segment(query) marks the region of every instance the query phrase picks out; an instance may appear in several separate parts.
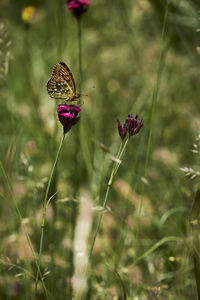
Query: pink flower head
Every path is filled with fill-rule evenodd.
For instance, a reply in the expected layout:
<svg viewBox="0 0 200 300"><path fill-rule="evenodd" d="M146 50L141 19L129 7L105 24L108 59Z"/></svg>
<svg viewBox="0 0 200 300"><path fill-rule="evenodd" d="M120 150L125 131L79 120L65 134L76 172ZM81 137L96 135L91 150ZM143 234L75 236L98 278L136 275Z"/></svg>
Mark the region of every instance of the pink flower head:
<svg viewBox="0 0 200 300"><path fill-rule="evenodd" d="M59 120L63 126L64 134L66 134L71 128L74 125L78 122L80 118L79 119L78 115L81 109L80 108L78 105L70 105L62 104L57 106L57 111Z"/></svg>
<svg viewBox="0 0 200 300"><path fill-rule="evenodd" d="M67 3L68 9L68 10L72 10L75 17L77 17L79 19L82 15L88 8L90 4L90 1L88 0L69 0L65 3Z"/></svg>
<svg viewBox="0 0 200 300"><path fill-rule="evenodd" d="M138 119L138 115L135 116L135 118L133 118L133 114L129 115L125 122L123 128L119 120L117 120L118 126L118 131L120 136L123 142L128 132L130 138L133 135L137 134L139 132L143 125L142 123L142 119Z"/></svg>

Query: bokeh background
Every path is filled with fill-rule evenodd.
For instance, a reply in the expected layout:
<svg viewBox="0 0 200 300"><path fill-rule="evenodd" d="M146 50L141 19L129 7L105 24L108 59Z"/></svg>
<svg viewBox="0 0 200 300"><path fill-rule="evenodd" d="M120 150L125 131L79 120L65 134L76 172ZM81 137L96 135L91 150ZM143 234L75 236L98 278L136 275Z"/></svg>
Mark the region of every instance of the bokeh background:
<svg viewBox="0 0 200 300"><path fill-rule="evenodd" d="M50 194L56 193L48 207L42 261L42 270L51 299L72 299L72 294L84 289L82 299L197 299L192 253L191 232L188 220L195 194L197 181L187 178L180 168L186 166L198 171L199 156L191 151L200 130L200 46L199 1L175 0L171 1L159 0L114 0L91 0L89 9L81 18L82 61L82 93L89 96L82 96L81 121L67 134L51 188ZM0 299L34 299L35 263L23 229L25 227L37 253L39 249L42 207L46 185L62 134L62 127L56 117L56 102L47 95L46 84L56 63L63 61L69 66L74 76L78 91L80 86L78 30L77 20L67 8L65 1L46 1L0 0L0 157L1 162L0 183L0 234L1 238L0 249ZM102 203L112 164L111 156L115 156L120 143L116 120L125 121L129 113L138 114L143 120L144 126L139 134L131 138L109 195L108 206L104 214L100 231L95 246L90 265L86 272L87 259L80 264L79 257L85 257ZM22 11L28 6L33 6L33 13L26 19ZM37 299L46 299L44 290L39 282ZM22 216L22 223L17 213L10 188ZM106 153L105 146L111 151Z"/></svg>

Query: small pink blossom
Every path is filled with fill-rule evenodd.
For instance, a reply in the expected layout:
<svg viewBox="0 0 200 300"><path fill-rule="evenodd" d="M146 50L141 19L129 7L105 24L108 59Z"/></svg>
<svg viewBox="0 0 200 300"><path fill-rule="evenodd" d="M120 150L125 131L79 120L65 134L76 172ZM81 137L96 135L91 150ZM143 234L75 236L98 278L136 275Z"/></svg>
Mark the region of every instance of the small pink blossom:
<svg viewBox="0 0 200 300"><path fill-rule="evenodd" d="M88 0L68 0L67 2L68 10L72 10L73 13L75 17L80 18L85 11L86 13L86 11L88 8L90 4L90 1Z"/></svg>
<svg viewBox="0 0 200 300"><path fill-rule="evenodd" d="M71 105L61 104L63 105L58 105L57 108L58 116L59 120L63 126L64 134L66 134L71 128L74 125L79 121L79 119L78 115L81 109L80 108L78 105Z"/></svg>

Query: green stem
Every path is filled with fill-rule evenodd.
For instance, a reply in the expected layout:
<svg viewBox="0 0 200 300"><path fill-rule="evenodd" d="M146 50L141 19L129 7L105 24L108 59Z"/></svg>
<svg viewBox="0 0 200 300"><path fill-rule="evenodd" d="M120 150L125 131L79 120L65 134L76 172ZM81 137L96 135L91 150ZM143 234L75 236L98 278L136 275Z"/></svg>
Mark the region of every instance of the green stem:
<svg viewBox="0 0 200 300"><path fill-rule="evenodd" d="M57 163L59 157L63 144L65 136L65 134L63 134L61 142L59 146L57 154L55 159L54 164L51 171L47 186L44 199L43 206L43 210L41 228L40 246L39 250L38 265L40 270L42 252L43 248L44 232L46 220L46 212L48 204L48 199L49 191L52 180ZM37 270L37 272L35 284L35 296L36 298L37 291L38 279L39 275Z"/></svg>
<svg viewBox="0 0 200 300"><path fill-rule="evenodd" d="M21 224L22 224L22 227L27 240L33 256L34 258L35 263L37 267L38 272L38 276L40 276L45 293L47 300L49 300L48 292L41 273L39 264L38 263L35 251L29 235L24 225L23 224L23 219L20 211L16 200L14 196L11 184L3 166L3 165L0 161L0 167L2 171L3 175L5 179L9 190L10 196L13 201L15 208Z"/></svg>
<svg viewBox="0 0 200 300"><path fill-rule="evenodd" d="M117 160L113 165L111 172L110 178L108 182L106 192L103 203L102 207L103 209L98 218L96 231L95 231L89 252L89 258L91 258L97 235L99 231L104 210L106 206L108 197L113 180L121 163L120 160L124 152L126 147L129 140L129 137L126 141L121 143L119 148L117 156Z"/></svg>
<svg viewBox="0 0 200 300"><path fill-rule="evenodd" d="M91 258L92 254L96 239L98 233L100 228L101 222L103 216L103 212L101 212L98 219L97 223L97 227L94 235L93 238L90 249L89 254L89 258ZM102 207L105 208L107 201L108 196L110 189L111 186L109 185L107 185L107 188L104 200Z"/></svg>
<svg viewBox="0 0 200 300"><path fill-rule="evenodd" d="M108 185L110 184L111 186L114 177L116 174L121 163L121 161L120 161L122 156L124 152L126 147L129 140L129 136L126 140L121 143L120 148L119 156L117 156L119 161L118 163L117 161L114 169L113 176L112 175L109 182Z"/></svg>
<svg viewBox="0 0 200 300"><path fill-rule="evenodd" d="M58 40L57 55L58 61L61 61L62 59L63 37L63 11L64 13L63 8L63 2L64 1L60 0L56 3L58 4L56 18L57 16L58 30Z"/></svg>
<svg viewBox="0 0 200 300"><path fill-rule="evenodd" d="M117 166L117 161L116 161L113 166L111 173L110 178L108 182L108 186L111 186L114 176L116 173L115 171ZM118 152L116 156L117 160L119 160L119 157L122 150L123 144L123 140L120 144L120 146L118 150Z"/></svg>
<svg viewBox="0 0 200 300"><path fill-rule="evenodd" d="M82 37L81 39L82 35L81 24L81 20L79 19L77 20L78 28L78 55L79 71L79 91L80 95L82 91Z"/></svg>
<svg viewBox="0 0 200 300"><path fill-rule="evenodd" d="M200 189L198 189L196 193L195 200L190 214L189 221L192 228L193 249L193 253L194 269L196 282L197 288L198 300L200 300L200 267L199 248L199 220L198 220L200 213Z"/></svg>

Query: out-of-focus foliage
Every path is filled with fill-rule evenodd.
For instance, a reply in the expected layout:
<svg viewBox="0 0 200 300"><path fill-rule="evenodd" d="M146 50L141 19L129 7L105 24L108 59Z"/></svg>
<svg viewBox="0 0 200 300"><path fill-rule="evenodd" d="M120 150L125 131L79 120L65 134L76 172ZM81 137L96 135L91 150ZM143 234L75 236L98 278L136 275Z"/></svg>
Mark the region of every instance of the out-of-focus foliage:
<svg viewBox="0 0 200 300"><path fill-rule="evenodd" d="M169 1L166 30L162 40L163 19L166 14L166 1L152 1L144 0L126 1L90 0L91 6L82 18L82 93L89 96L82 96L81 120L67 135L51 188L50 195L57 193L48 207L44 241L44 254L42 258L42 269L47 287L53 299L72 299L72 289L76 282L72 278L74 273L73 256L78 234L75 229L79 221L93 223L92 231L95 227L97 216L100 210L111 168L111 157L116 154L120 142L116 120L123 122L129 113L138 114L143 120L144 126L139 134L131 139L108 199L108 208L104 214L101 229L95 246L88 277L88 293L85 299L121 299L125 287L128 299L195 299L196 291L191 253L191 234L188 221L196 184L184 177L179 167L198 165L199 158L190 151L200 128L200 83L200 57L196 49L200 42L199 1ZM34 248L38 253L42 206L46 184L62 134L62 128L57 119L55 101L47 95L46 84L56 63L63 61L69 66L74 76L78 92L80 77L78 63L77 21L67 9L65 1L34 1L0 0L0 61L7 63L0 80L0 160L5 172L0 172L0 223L1 245L0 260L1 264L0 299L31 299L34 293L34 279L36 268L29 246L24 235L23 225L30 235ZM147 172L144 179L147 145L151 124L153 91L157 81L157 72L160 61L159 88L154 117L152 121L152 135ZM35 6L35 12L29 23L22 22L22 11L27 6ZM23 218L23 224L19 221L10 191L11 186ZM38 299L45 299L41 282L38 287ZM90 202L83 212L81 205L83 198ZM5 40L1 35L2 27L6 32ZM108 147L111 153L103 151L103 147ZM137 213L142 202L141 214ZM1 62L0 71L5 66Z"/></svg>
<svg viewBox="0 0 200 300"><path fill-rule="evenodd" d="M177 48L181 51L186 51L186 44L192 50L197 42L198 44L199 39L198 35L194 29L198 27L199 18L198 11L200 8L200 3L197 1L181 1L153 0L152 3L155 8L158 17L160 22L160 26L162 26L162 22L165 12L167 5L169 10L168 23L168 33L171 38L170 42L172 47Z"/></svg>

